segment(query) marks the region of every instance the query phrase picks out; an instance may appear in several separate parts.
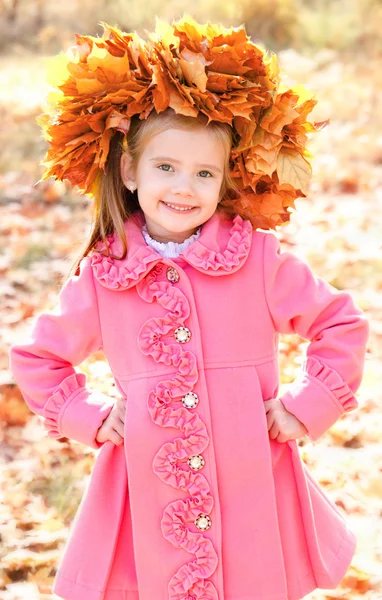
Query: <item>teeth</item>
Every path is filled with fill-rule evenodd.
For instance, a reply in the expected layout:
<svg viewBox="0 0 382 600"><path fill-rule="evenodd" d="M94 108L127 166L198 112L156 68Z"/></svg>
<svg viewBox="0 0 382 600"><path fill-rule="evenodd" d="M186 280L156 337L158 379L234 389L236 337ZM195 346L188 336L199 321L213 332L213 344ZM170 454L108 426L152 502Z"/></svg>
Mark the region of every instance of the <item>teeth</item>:
<svg viewBox="0 0 382 600"><path fill-rule="evenodd" d="M171 207L175 209L175 210L182 211L188 211L193 209L193 207L187 208L183 208L177 207L171 204L165 203L166 205Z"/></svg>

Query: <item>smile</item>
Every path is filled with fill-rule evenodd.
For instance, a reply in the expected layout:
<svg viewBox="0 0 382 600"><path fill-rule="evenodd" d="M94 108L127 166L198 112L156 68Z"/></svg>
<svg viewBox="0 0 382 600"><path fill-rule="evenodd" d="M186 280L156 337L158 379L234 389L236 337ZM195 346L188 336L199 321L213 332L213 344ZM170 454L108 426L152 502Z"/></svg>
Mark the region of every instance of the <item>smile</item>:
<svg viewBox="0 0 382 600"><path fill-rule="evenodd" d="M163 201L161 201L164 205L172 210L179 212L189 212L195 209L197 207L178 207L172 204L169 204Z"/></svg>

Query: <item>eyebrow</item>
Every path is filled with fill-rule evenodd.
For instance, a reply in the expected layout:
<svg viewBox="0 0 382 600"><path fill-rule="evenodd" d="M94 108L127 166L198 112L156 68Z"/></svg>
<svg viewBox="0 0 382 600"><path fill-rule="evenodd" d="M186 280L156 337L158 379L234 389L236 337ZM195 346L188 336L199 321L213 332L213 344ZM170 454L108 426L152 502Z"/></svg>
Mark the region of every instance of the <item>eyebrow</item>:
<svg viewBox="0 0 382 600"><path fill-rule="evenodd" d="M162 156L156 156L152 158L151 157L150 161L161 161L159 160L167 161L175 163L180 164L181 161L178 160L170 157ZM221 169L216 166L212 165L209 165L205 163L196 163L196 165L200 167L201 166L206 167L212 170L214 170L221 173Z"/></svg>

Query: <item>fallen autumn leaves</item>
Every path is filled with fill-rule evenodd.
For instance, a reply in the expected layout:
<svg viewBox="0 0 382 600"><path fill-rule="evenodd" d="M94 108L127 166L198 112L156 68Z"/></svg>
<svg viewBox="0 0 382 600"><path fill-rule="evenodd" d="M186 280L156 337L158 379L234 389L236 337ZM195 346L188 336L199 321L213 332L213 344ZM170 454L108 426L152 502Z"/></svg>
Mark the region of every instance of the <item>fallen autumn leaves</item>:
<svg viewBox="0 0 382 600"><path fill-rule="evenodd" d="M308 260L315 272L340 289L348 289L370 318L371 332L364 380L358 396L360 408L342 418L318 442L312 443L305 437L298 442L302 458L339 508L343 510L358 539L357 551L348 572L337 590L315 592L308 597L314 600L341 598L353 600L381 598L382 527L381 522L382 472L381 415L382 381L382 264L381 260L382 202L382 143L378 135L382 122L382 109L375 100L382 91L382 78L376 65L341 64L335 59L323 65L318 62L304 72L296 55L292 60L288 54L288 75L316 88L319 99L316 121L331 115L331 125L314 138L313 182L307 199L296 201L297 211L290 224L280 231L283 246ZM1 136L3 165L0 171L1 236L0 267L0 334L0 418L2 425L0 436L0 531L1 541L0 599L4 600L51 599L51 586L60 555L94 460L94 451L68 441L61 443L48 437L38 417L31 415L9 374L7 352L10 344L26 335L32 318L41 310L53 307L61 282L80 244L90 231L90 203L86 197L73 196L65 184L55 184L50 180L33 187L39 175L38 163L42 155L42 145L35 144L29 155L26 149L40 134L32 123L44 93L43 70L38 69L30 83L33 94L18 94L17 78L23 79L25 66L8 63L8 97L0 96L0 111L8 118ZM306 344L295 335L282 338L280 365L283 383L293 380L300 365ZM100 351L79 367L88 374L89 384L110 395L114 394L113 377ZM26 138L16 138L22 129Z"/></svg>

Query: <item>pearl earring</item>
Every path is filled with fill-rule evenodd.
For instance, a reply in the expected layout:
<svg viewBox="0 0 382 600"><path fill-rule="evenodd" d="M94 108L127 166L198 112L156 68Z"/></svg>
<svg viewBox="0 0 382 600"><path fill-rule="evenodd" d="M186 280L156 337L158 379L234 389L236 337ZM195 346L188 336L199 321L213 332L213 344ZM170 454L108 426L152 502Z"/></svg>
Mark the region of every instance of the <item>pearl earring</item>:
<svg viewBox="0 0 382 600"><path fill-rule="evenodd" d="M130 185L129 188L131 192L134 192L135 188L135 186L134 185Z"/></svg>

